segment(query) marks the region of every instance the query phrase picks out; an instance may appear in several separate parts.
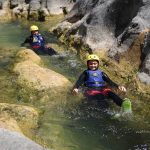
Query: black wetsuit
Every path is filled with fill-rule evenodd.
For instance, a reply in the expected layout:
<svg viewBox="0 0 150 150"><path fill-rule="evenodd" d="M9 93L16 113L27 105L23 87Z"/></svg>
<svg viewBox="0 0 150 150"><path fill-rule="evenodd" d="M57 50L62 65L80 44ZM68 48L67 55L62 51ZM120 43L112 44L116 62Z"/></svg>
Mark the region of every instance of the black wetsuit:
<svg viewBox="0 0 150 150"><path fill-rule="evenodd" d="M33 35L31 34L30 36L25 39L25 41L20 45L23 46L27 43L31 45L30 46L34 52L38 54L38 55L42 55L47 54L51 56L52 55L56 55L57 53L53 48L47 47L45 45L45 39L41 36L43 41L42 42L42 46L41 46L38 48L33 48L32 44L33 46Z"/></svg>
<svg viewBox="0 0 150 150"><path fill-rule="evenodd" d="M107 99L105 98L111 98L118 106L122 106L121 105L123 101L120 97L110 90L109 90L105 93L107 94L103 94L103 91L100 95L100 93L93 96L94 95L90 95L86 94L86 91L85 94L85 95L88 99L89 101L94 100L98 100L96 101L101 102L103 101L104 104L105 102L103 100ZM86 69L80 76L76 83L75 84L73 88L78 88L82 86L87 90L84 90L87 91L93 89L93 87L87 87L85 84L85 83L87 80L87 74ZM112 87L117 87L118 89L118 85L111 80L103 71L102 73L102 79ZM94 87L95 90L104 91L104 89L108 88L105 86L101 87Z"/></svg>

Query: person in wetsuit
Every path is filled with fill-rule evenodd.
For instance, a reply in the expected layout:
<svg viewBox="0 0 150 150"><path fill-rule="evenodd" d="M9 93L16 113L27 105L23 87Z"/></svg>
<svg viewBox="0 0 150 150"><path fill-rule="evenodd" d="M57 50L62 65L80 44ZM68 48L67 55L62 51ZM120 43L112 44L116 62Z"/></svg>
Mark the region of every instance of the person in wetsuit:
<svg viewBox="0 0 150 150"><path fill-rule="evenodd" d="M36 25L33 25L30 27L31 35L25 39L25 41L20 45L23 46L27 43L28 43L34 52L40 55L41 53L41 55L44 54L52 55L56 55L58 53L53 49L51 48L46 46L44 37L39 33L39 29Z"/></svg>
<svg viewBox="0 0 150 150"><path fill-rule="evenodd" d="M73 88L72 93L76 95L77 94L79 93L79 88L82 86L84 86L84 94L87 98L89 102L95 100L93 101L97 101L100 105L104 105L101 107L108 107L108 105L106 101L106 97L107 99L109 98L113 100L113 102L117 104L118 106L123 107L124 110L131 110L131 103L129 99L127 101L127 98L123 100L109 88L107 87L106 83L112 87L115 87L124 92L126 92L126 88L124 86L120 86L112 81L107 75L107 74L102 71L103 70L98 69L99 65L99 58L97 55L93 54L92 54L88 56L87 61L87 70L83 71L79 78L75 84Z"/></svg>

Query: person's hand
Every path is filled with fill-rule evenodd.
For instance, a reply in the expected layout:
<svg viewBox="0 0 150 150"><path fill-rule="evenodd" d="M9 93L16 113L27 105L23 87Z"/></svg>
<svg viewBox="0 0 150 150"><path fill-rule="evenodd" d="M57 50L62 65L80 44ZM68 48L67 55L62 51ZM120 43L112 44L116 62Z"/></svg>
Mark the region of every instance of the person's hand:
<svg viewBox="0 0 150 150"><path fill-rule="evenodd" d="M123 86L120 86L117 88L123 92L126 92L126 88Z"/></svg>
<svg viewBox="0 0 150 150"><path fill-rule="evenodd" d="M75 87L72 91L73 96L74 95L77 95L79 92L80 91L76 88Z"/></svg>

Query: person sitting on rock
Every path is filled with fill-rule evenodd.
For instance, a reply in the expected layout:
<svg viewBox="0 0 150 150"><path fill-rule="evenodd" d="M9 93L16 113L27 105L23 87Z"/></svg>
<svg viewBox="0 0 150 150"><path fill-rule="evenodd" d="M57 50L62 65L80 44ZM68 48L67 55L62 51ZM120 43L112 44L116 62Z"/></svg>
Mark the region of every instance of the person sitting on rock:
<svg viewBox="0 0 150 150"><path fill-rule="evenodd" d="M38 26L34 25L33 25L30 27L31 35L25 39L25 41L20 45L23 46L27 43L31 45L30 46L33 50L34 52L40 55L41 54L55 55L58 53L53 49L51 48L46 46L45 44L45 40L43 36L39 33L39 29Z"/></svg>
<svg viewBox="0 0 150 150"><path fill-rule="evenodd" d="M72 92L74 95L78 94L80 90L79 90L81 86L83 88L84 94L87 98L88 102L92 102L92 103L96 101L96 104L102 108L108 108L108 103L106 99L112 99L114 103L115 103L119 106L122 107L123 112L131 112L131 103L129 99L128 98L122 99L109 88L106 86L106 82L109 86L114 87L115 87L124 92L126 92L126 88L124 86L120 86L113 82L107 75L107 74L102 71L103 70L98 69L99 65L99 58L97 55L93 54L92 54L87 57L87 70L86 70L82 73L77 81L73 87Z"/></svg>

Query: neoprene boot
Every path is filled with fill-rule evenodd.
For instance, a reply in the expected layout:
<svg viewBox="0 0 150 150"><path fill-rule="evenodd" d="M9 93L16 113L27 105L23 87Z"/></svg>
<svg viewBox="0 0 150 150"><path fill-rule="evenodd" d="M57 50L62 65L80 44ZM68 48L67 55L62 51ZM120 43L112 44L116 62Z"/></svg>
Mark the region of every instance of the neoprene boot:
<svg viewBox="0 0 150 150"><path fill-rule="evenodd" d="M122 111L125 112L132 112L132 105L130 99L126 98L124 98L124 100L121 107L122 107Z"/></svg>

